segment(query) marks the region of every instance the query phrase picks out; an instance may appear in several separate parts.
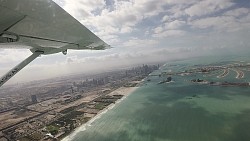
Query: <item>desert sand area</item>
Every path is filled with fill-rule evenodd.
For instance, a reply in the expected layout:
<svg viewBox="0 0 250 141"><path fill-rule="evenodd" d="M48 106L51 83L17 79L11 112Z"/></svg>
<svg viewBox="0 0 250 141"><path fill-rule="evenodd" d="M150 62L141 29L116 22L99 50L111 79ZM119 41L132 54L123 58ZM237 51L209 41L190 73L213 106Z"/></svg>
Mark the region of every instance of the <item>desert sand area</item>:
<svg viewBox="0 0 250 141"><path fill-rule="evenodd" d="M32 111L26 112L19 112L21 113L16 112L13 110L14 111L5 112L7 113L0 114L0 129L4 128L10 125L12 125L19 122L24 120L30 117L32 117L40 113L34 112L30 112Z"/></svg>
<svg viewBox="0 0 250 141"><path fill-rule="evenodd" d="M81 98L77 100L66 105L62 105L58 103L60 101L64 99L62 98L56 98L45 101L32 105L28 106L26 110L28 110L28 112L23 111L18 113L15 110L4 113L0 115L0 129L4 128L8 126L22 121L30 117L32 117L42 112L54 110L57 112L59 112L63 110L73 106L77 106L83 103L88 103L101 96L96 92L98 91L92 91L94 92L89 92L86 97ZM133 92L137 87L121 87L117 89L106 95L110 96L117 95L121 95L126 96ZM99 111L96 111L96 113L99 113ZM95 116L93 115L89 116L91 117ZM31 111L29 110L33 110L33 112Z"/></svg>
<svg viewBox="0 0 250 141"><path fill-rule="evenodd" d="M95 117L99 117L106 113L106 111L115 106L115 103L111 104L103 109L99 111L97 111L97 114L92 114L86 113L83 115L89 117L92 119L78 127L69 135L62 139L62 141L66 141L70 139L72 136L76 136L74 135L83 129L80 128L85 128L85 126L91 124L95 119ZM140 87L121 87L117 89L106 95L109 96L120 95L125 96L125 97L130 95L131 94L138 88ZM124 100L124 98L123 98L118 101ZM139 82L135 82L138 83L142 81L137 81Z"/></svg>

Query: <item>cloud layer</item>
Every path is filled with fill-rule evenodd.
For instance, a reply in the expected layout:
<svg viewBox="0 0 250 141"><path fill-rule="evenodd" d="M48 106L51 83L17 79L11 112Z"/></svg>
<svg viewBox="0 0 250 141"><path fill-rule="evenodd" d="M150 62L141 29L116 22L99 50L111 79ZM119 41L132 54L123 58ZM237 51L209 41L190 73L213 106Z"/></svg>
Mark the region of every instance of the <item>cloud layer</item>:
<svg viewBox="0 0 250 141"><path fill-rule="evenodd" d="M94 52L90 51L70 51L67 57L60 54L42 57L27 67L26 73L36 70L40 79L70 73L77 73L96 69L97 70L107 67L111 68L149 62L153 62L167 60L177 58L182 58L197 55L197 52L204 55L207 51L220 50L221 48L234 49L236 52L238 48L249 48L250 44L248 40L250 27L250 3L239 0L145 0L96 0L92 1L86 0L53 0L59 5L115 49ZM17 63L30 54L29 51L9 50L0 50L0 64L1 66L0 73L5 71ZM22 73L18 74L17 79L27 78L24 69ZM41 69L43 68L51 68L49 69Z"/></svg>
<svg viewBox="0 0 250 141"><path fill-rule="evenodd" d="M244 30L245 28L249 28L250 23L249 16L249 5L243 5L240 1L232 0L202 0L196 1L192 0L188 1L182 0L177 1L169 0L161 1L163 0L98 0L94 2L90 2L87 0L73 0L75 1L65 0L60 3L57 1L62 7L107 42L116 47L120 47L133 46L142 42L140 41L148 40L149 43L164 42L165 38L172 38L174 39L185 36L207 36L207 34L217 32L224 32L225 34L228 32ZM201 34L193 34L198 32ZM205 35L201 35L202 31ZM154 43L149 45L155 45ZM139 41L136 43L132 42Z"/></svg>

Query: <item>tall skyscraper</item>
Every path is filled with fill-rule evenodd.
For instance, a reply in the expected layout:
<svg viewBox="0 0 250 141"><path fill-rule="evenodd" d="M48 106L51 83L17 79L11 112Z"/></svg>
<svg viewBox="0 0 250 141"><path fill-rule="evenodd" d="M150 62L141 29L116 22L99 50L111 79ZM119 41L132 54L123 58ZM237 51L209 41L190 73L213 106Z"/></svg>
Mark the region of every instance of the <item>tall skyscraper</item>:
<svg viewBox="0 0 250 141"><path fill-rule="evenodd" d="M37 99L36 95L31 95L31 99L33 103L37 103Z"/></svg>

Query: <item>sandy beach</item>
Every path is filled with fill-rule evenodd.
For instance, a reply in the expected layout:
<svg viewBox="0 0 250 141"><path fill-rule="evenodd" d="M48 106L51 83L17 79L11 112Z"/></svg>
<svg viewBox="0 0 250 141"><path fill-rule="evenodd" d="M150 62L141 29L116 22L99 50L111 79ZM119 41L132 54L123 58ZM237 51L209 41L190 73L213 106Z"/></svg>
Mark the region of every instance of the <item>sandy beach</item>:
<svg viewBox="0 0 250 141"><path fill-rule="evenodd" d="M123 95L123 98L120 99L115 102L115 104L111 104L103 109L104 110L99 111L96 116L95 116L90 120L84 124L83 124L75 129L73 132L61 140L64 141L69 141L73 139L76 134L87 129L88 126L92 126L91 125L95 120L99 118L109 110L115 107L117 103L119 103L123 100L134 91L139 87L121 87L112 92L107 95L111 95L109 96L118 95Z"/></svg>
<svg viewBox="0 0 250 141"><path fill-rule="evenodd" d="M132 93L132 92L138 88L139 87L122 87L120 88L119 88L112 92L107 95L111 95L110 96L116 95L120 95L127 96Z"/></svg>

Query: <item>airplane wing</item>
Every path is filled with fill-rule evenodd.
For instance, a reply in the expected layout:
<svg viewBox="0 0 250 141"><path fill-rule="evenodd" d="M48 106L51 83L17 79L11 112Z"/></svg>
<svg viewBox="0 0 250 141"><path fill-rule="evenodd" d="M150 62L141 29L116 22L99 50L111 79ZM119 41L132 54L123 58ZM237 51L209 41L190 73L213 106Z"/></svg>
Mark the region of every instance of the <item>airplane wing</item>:
<svg viewBox="0 0 250 141"><path fill-rule="evenodd" d="M111 47L103 41L65 11L59 6L51 0L0 0L0 48L26 48L30 49L33 54L2 77L0 80L0 86L8 80L24 67L30 62L40 55L51 54L61 52L66 55L68 49L83 50L87 49L94 50L103 50Z"/></svg>
<svg viewBox="0 0 250 141"><path fill-rule="evenodd" d="M105 49L109 47L107 44L89 30L60 7L57 4L50 0L0 0L0 33L1 37L6 36L11 37L7 43L0 45L0 48L4 46L7 47L14 47L18 48L21 43L22 47L27 46L27 48L37 48L46 52L46 48L54 49L75 49L79 50L84 49L89 49L96 50Z"/></svg>

